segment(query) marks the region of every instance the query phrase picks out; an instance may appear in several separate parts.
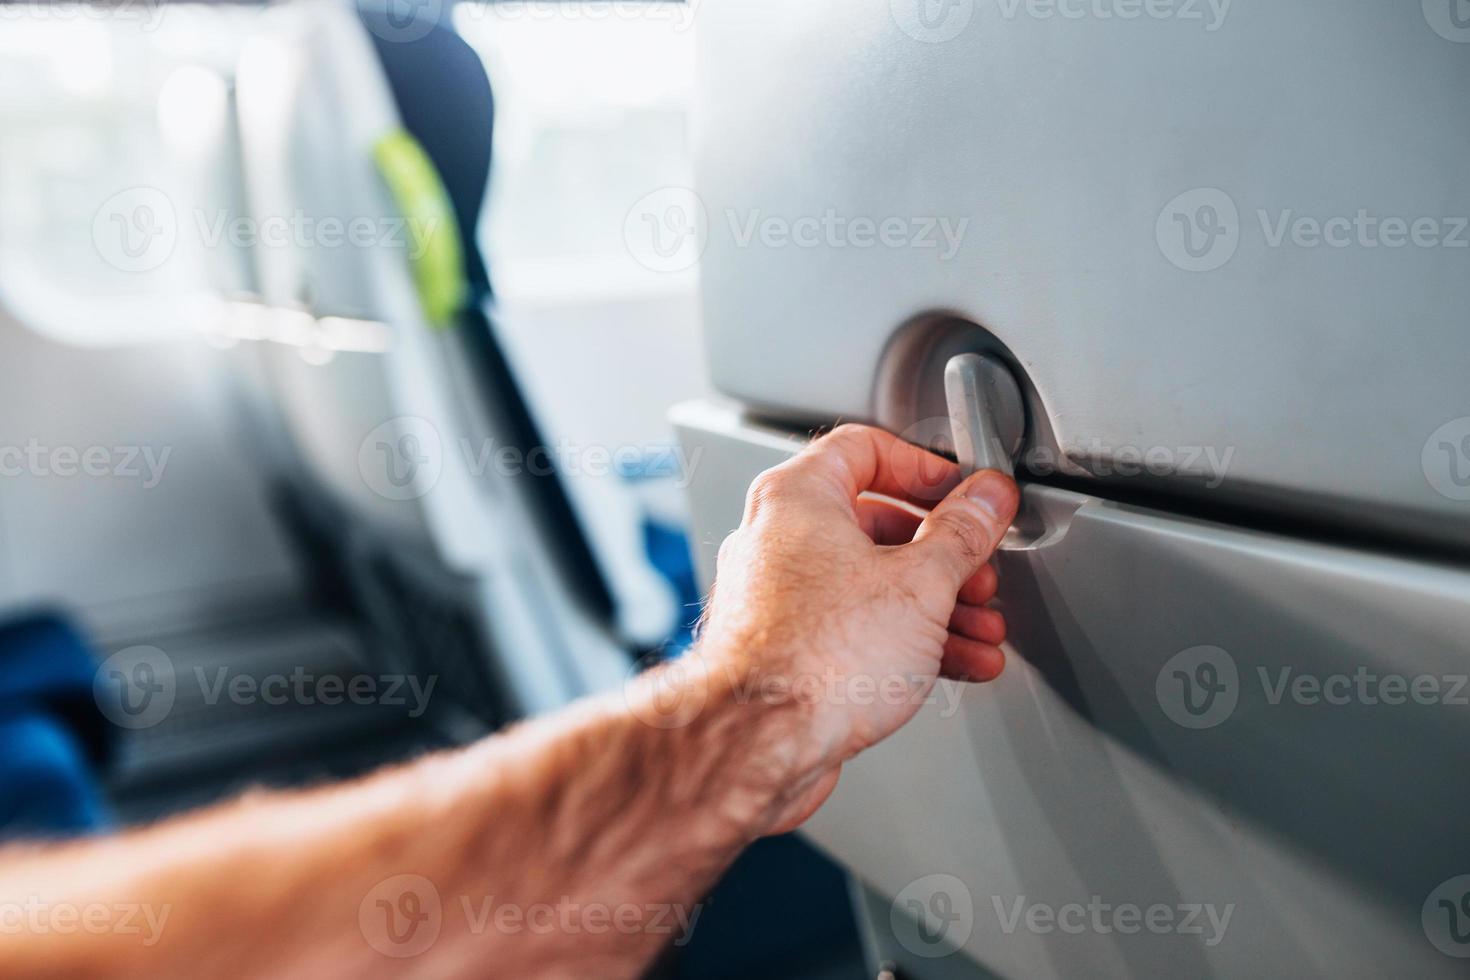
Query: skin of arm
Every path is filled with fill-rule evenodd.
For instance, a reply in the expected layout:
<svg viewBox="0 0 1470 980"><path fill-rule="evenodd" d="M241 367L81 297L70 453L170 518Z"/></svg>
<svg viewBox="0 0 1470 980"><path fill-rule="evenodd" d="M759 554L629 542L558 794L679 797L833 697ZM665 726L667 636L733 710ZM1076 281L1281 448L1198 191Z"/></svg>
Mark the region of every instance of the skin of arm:
<svg viewBox="0 0 1470 980"><path fill-rule="evenodd" d="M831 794L843 762L890 734L917 712L939 677L988 681L1001 671L1004 620L985 606L997 589L989 558L1017 509L1018 494L1011 479L988 471L961 482L956 466L874 429L844 425L754 482L742 523L721 547L717 579L697 649L674 664L639 676L619 692L595 697L462 749L438 754L343 785L300 792L264 792L112 838L5 851L0 857L0 901L12 912L0 924L0 973L17 976L284 977L456 976L634 977L697 922L699 901L748 842L798 826Z"/></svg>

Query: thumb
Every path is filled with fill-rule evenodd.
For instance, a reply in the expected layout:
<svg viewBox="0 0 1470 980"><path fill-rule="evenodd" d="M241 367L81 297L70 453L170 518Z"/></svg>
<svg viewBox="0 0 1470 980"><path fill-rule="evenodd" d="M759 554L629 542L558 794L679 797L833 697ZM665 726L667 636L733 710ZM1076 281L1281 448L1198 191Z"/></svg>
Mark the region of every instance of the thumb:
<svg viewBox="0 0 1470 980"><path fill-rule="evenodd" d="M923 562L944 570L951 581L956 592L987 562L1016 514L1019 504L1019 491L1014 481L997 470L982 470L963 481L924 518L909 548Z"/></svg>

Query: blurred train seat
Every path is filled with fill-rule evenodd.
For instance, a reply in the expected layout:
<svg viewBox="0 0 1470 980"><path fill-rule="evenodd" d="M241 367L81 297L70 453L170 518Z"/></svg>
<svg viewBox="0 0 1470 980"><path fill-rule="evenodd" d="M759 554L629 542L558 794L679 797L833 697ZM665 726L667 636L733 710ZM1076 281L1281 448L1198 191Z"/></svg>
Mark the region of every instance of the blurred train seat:
<svg viewBox="0 0 1470 980"><path fill-rule="evenodd" d="M319 241L257 242L251 254L251 302L235 306L245 331L290 342L242 345L237 352L256 392L254 417L299 543L325 592L371 621L385 663L442 674L442 686L472 714L492 722L545 709L622 679L632 651L657 645L674 626L675 599L645 558L634 501L604 480L587 485L554 470L540 430L496 334L492 288L475 236L490 163L493 99L479 57L446 26L313 0L266 12L262 33L242 51L236 86L245 202L257 221L288 215L310 229L368 227L367 239L327 248ZM493 462L507 451L523 465L508 469Z"/></svg>
<svg viewBox="0 0 1470 980"><path fill-rule="evenodd" d="M109 823L98 776L113 755L112 728L105 723L92 694L96 663L91 649L64 615L51 611L32 611L0 621L0 743L6 747L5 763L0 768L0 839L21 836L51 836L100 830Z"/></svg>

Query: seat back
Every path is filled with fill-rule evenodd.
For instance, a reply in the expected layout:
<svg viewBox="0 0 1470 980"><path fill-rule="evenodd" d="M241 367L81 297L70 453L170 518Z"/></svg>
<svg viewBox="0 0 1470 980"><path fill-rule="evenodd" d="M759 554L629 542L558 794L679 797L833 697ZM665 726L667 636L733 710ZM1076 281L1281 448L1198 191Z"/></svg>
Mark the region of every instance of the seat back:
<svg viewBox="0 0 1470 980"><path fill-rule="evenodd" d="M287 343L260 344L261 369L292 451L281 476L316 522L339 525L324 532L344 558L349 587L402 656L432 656L445 623L469 620L481 635L493 684L506 687L513 714L541 710L621 676L627 657L599 626L596 591L571 588L550 557L542 515L529 503L536 495L479 465L482 450L540 438L525 421L484 398L484 379L469 364L468 334L489 335L478 309L489 288L471 231L488 160L490 102L482 68L477 76L483 101L458 108L458 128L472 133L456 155L441 150L450 184L407 128L372 36L351 9L329 0L310 0L278 9L263 36L242 56L238 84L241 135L250 210L261 232L254 248L263 333ZM455 63L467 94L476 92L464 50ZM287 237L264 235L267 225L288 231ZM422 610L434 623L414 622Z"/></svg>

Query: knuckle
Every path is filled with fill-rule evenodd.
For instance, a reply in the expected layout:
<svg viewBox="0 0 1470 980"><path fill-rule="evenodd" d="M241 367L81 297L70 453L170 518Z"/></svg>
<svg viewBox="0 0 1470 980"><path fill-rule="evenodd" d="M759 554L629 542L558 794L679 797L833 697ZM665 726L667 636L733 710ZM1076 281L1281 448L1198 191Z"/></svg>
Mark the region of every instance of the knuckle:
<svg viewBox="0 0 1470 980"><path fill-rule="evenodd" d="M952 539L963 558L971 562L980 562L988 558L991 551L990 536L985 528L977 522L957 513L949 512L938 517L938 523L941 531Z"/></svg>
<svg viewBox="0 0 1470 980"><path fill-rule="evenodd" d="M832 428L815 440L809 446L809 452L817 453L866 438L866 427L857 423L845 422Z"/></svg>
<svg viewBox="0 0 1470 980"><path fill-rule="evenodd" d="M757 476L748 489L746 504L747 513L752 516L765 507L777 502L784 497L787 478L780 468L765 471Z"/></svg>
<svg viewBox="0 0 1470 980"><path fill-rule="evenodd" d="M826 437L835 440L844 440L865 436L866 427L857 423L845 422L834 427Z"/></svg>
<svg viewBox="0 0 1470 980"><path fill-rule="evenodd" d="M751 493L757 497L770 498L781 496L787 482L787 475L777 467L760 473L751 484Z"/></svg>

